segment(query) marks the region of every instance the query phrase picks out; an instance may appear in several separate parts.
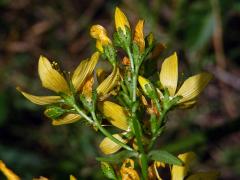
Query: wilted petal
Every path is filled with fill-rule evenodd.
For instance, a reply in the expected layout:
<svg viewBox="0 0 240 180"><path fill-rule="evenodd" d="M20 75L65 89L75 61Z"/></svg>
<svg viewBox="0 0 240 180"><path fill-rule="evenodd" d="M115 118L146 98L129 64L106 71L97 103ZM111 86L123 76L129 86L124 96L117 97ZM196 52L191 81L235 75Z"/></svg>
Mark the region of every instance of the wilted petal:
<svg viewBox="0 0 240 180"><path fill-rule="evenodd" d="M48 59L42 56L41 55L39 59L38 70L39 74L43 87L47 88L58 93L61 92L67 93L69 92L69 88L67 83L63 76L56 70L54 69Z"/></svg>
<svg viewBox="0 0 240 180"><path fill-rule="evenodd" d="M123 180L140 180L138 173L134 168L134 161L131 159L126 159L121 167L120 172L122 179Z"/></svg>
<svg viewBox="0 0 240 180"><path fill-rule="evenodd" d="M215 171L211 171L213 172L202 172L196 173L192 175L191 175L185 180L217 180L219 176L219 173Z"/></svg>
<svg viewBox="0 0 240 180"><path fill-rule="evenodd" d="M96 52L91 56L90 60L87 59L82 61L79 65L75 70L72 77L72 82L76 90L80 90L82 86L84 81L86 80L89 75L91 75L98 61L99 57L99 53L97 52Z"/></svg>
<svg viewBox="0 0 240 180"><path fill-rule="evenodd" d="M126 27L124 26L127 26L130 30L130 26L127 18L123 12L117 7L116 6L115 13L115 26L117 31L119 27L120 28L121 28L124 33L126 32Z"/></svg>
<svg viewBox="0 0 240 180"><path fill-rule="evenodd" d="M106 29L103 26L99 25L93 25L90 30L90 35L94 38L98 40L103 45L112 44L111 40L108 38Z"/></svg>
<svg viewBox="0 0 240 180"><path fill-rule="evenodd" d="M121 146L117 144L111 140L107 137L103 139L99 146L101 150L104 154L111 154L117 152L120 148L121 150ZM114 134L113 137L114 137L120 141L124 143L127 143L127 140L123 139L120 134Z"/></svg>
<svg viewBox="0 0 240 180"><path fill-rule="evenodd" d="M120 73L118 68L116 67L115 67L110 75L97 87L97 92L100 96L104 96L105 95L110 91L117 85L120 78Z"/></svg>
<svg viewBox="0 0 240 180"><path fill-rule="evenodd" d="M144 24L144 20L139 20L135 28L134 39L134 40L139 47L140 48L140 52L143 52L145 48L144 31L143 33Z"/></svg>
<svg viewBox="0 0 240 180"><path fill-rule="evenodd" d="M176 51L174 54L167 58L166 58L162 64L160 75L160 81L164 88L167 88L169 92L170 96L174 96L177 87L178 77L178 61Z"/></svg>
<svg viewBox="0 0 240 180"><path fill-rule="evenodd" d="M55 103L60 102L61 98L60 96L37 96L27 93L23 91L18 87L17 86L17 90L22 93L23 96L33 103L40 105L46 105Z"/></svg>
<svg viewBox="0 0 240 180"><path fill-rule="evenodd" d="M177 93L176 96L182 96L182 99L177 103L182 103L188 101L189 101L196 98L206 86L212 78L212 75L208 73L201 73L187 79L183 84Z"/></svg>
<svg viewBox="0 0 240 180"><path fill-rule="evenodd" d="M7 166L3 163L4 162L0 160L0 172L1 170L4 175L5 175L8 180L20 180L20 179L13 171L6 167Z"/></svg>
<svg viewBox="0 0 240 180"><path fill-rule="evenodd" d="M184 178L187 174L189 170L189 166L191 162L195 159L196 155L192 152L188 152L186 153L185 153L178 155L178 158L182 160L184 165L183 166L173 165L172 168L171 172L172 178L172 180L183 180Z"/></svg>
<svg viewBox="0 0 240 180"><path fill-rule="evenodd" d="M66 115L62 118L55 120L52 121L52 125L57 125L55 126L60 125L61 125L73 123L81 119L81 116L78 114L68 114Z"/></svg>
<svg viewBox="0 0 240 180"><path fill-rule="evenodd" d="M123 130L128 130L129 126L128 121L128 115L125 109L121 106L112 102L108 101L103 101L105 102L99 103L99 108L100 110L111 124Z"/></svg>

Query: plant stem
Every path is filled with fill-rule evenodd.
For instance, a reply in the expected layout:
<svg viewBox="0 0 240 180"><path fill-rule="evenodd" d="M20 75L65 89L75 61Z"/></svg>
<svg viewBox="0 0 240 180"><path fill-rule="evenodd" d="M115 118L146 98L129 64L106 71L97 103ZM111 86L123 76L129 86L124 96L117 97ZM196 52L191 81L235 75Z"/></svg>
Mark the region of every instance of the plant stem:
<svg viewBox="0 0 240 180"><path fill-rule="evenodd" d="M147 156L144 149L142 141L142 129L138 119L137 120L136 111L137 107L134 107L136 103L137 99L136 97L137 87L137 79L139 66L134 66L134 60L132 56L132 54L129 47L127 47L127 53L129 57L131 65L131 69L132 87L132 92L131 96L132 100L132 106L131 113L133 126L134 132L137 142L138 147L140 152L140 156L139 157L141 164L140 164L143 177L143 180L147 180L148 178L148 163Z"/></svg>
<svg viewBox="0 0 240 180"><path fill-rule="evenodd" d="M113 136L103 127L101 125L98 120L94 111L92 111L91 114L96 126L104 135L117 144L121 146L127 150L132 151L134 151L132 148L120 141Z"/></svg>
<svg viewBox="0 0 240 180"><path fill-rule="evenodd" d="M91 112L91 113L93 120L89 117L75 104L74 103L73 107L77 112L91 124L97 126L97 127L103 134L114 142L118 144L124 148L130 151L135 151L132 148L125 144L120 141L114 137L104 128L103 128L99 122L96 117L95 112Z"/></svg>

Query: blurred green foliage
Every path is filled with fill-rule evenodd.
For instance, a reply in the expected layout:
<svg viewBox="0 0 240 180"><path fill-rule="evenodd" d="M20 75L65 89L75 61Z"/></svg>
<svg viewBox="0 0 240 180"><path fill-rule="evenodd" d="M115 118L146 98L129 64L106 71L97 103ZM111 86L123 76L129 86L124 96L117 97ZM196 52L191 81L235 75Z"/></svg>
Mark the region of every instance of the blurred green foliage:
<svg viewBox="0 0 240 180"><path fill-rule="evenodd" d="M58 0L53 1L13 0L0 0L0 146L0 158L21 177L26 180L34 177L45 176L51 179L67 179L70 173L81 179L102 179L103 175L99 170L100 166L93 158L99 154L98 144L102 137L95 136L95 132L90 128L83 126L81 122L62 127L53 127L50 122L44 117L41 109L27 101L15 90L15 86L21 86L29 91L44 94L37 76L37 60L40 54L44 54L51 59L60 61L66 70L70 70L78 64L80 60L88 57L95 47L94 40L90 39L88 32L91 25L97 23L104 25L111 33L113 29L112 17L114 8L117 4L125 11L133 25L137 22L138 17L145 18L145 32L153 31L159 41L167 45L167 49L159 59L160 61L169 53L177 50L185 73L190 74L197 72L201 69L207 69L214 73L219 66L216 58L217 52L213 43L213 35L216 29L216 11L221 19L223 34L223 46L225 55L226 69L231 81L224 81L228 88L226 93L231 97L224 101L230 108L231 98L235 108L239 106L239 83L233 79L239 80L240 71L239 67L240 47L239 29L240 25L240 2L236 0L197 0L193 1L187 0L173 0L169 1L157 0L124 0L120 1L112 0L107 1L101 0L94 0L90 3L86 0L80 1L72 0L68 1ZM222 100L224 95L221 91L222 76L216 75L214 80L204 93L199 104L194 108L183 114L181 111L171 113L169 127L170 131L158 144L170 148L175 152L181 152L186 147L199 153L199 166L205 169L218 169L222 174L222 179L239 179L239 149L239 127L229 132L223 132L221 139L206 142L206 137L203 133L216 127L229 123L233 116L238 117L240 113L229 114L225 105ZM232 81L237 84L227 83ZM0 174L0 179L4 178ZM239 121L237 117L235 121Z"/></svg>

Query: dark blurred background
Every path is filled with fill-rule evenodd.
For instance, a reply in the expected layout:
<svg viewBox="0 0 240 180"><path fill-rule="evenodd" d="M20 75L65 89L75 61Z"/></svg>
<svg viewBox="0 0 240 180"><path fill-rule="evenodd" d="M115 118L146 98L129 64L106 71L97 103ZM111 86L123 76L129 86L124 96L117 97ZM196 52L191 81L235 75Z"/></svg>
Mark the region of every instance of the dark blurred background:
<svg viewBox="0 0 240 180"><path fill-rule="evenodd" d="M102 174L99 170L99 166L94 157L100 155L98 144L102 137L80 122L64 126L52 126L51 121L44 117L42 108L31 103L16 91L15 87L20 86L29 92L40 95L48 93L42 87L38 78L37 65L39 55L42 54L53 60L60 62L64 68L69 71L74 69L82 59L89 57L95 49L95 42L89 35L90 26L97 23L106 27L110 35L114 29L113 15L116 4L126 13L133 28L139 18L145 19L145 30L146 34L151 31L156 35L156 39L167 46L166 54L170 55L174 51L178 51L182 75L191 75L204 70L209 71L214 74L214 78L201 96L199 103L193 109L184 111L178 110L170 113L169 118L168 130L164 138L159 140L159 146L175 153L179 153L191 150L198 154L199 162L196 166L196 170L218 170L221 174L221 179L230 180L240 179L240 120L239 116L240 66L240 0L172 0L168 1L158 0L110 0L106 1L102 0L0 0L0 152L0 158L21 177L27 180L33 177L45 176L51 179L68 179L69 174L73 174L80 179L104 179ZM164 56L159 58L160 63ZM1 174L0 179L4 179Z"/></svg>

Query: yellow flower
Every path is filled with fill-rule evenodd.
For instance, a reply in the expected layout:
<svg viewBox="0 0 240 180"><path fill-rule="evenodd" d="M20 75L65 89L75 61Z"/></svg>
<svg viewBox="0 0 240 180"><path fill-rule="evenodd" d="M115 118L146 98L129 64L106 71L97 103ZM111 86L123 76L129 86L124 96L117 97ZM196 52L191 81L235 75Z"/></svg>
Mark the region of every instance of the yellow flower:
<svg viewBox="0 0 240 180"><path fill-rule="evenodd" d="M43 87L44 87L53 91L57 93L61 92L66 94L70 94L71 92L70 88L67 82L63 76L56 70L52 67L52 65L46 57L40 56L39 61L38 68L39 74ZM99 55L98 51L91 56L90 61L89 59L83 60L75 70L72 77L72 83L74 87L77 92L81 90L82 90L84 84L87 79L88 78L89 78L93 71L98 61ZM55 96L37 96L27 93L23 91L18 87L17 86L17 90L21 92L27 99L36 104L41 105L47 105L57 103L62 101L60 96L59 95ZM80 119L80 116L76 114L67 114L67 115L56 121L55 119L53 122L54 125L58 125L62 124L71 123L76 121Z"/></svg>
<svg viewBox="0 0 240 180"><path fill-rule="evenodd" d="M105 101L100 103L99 104L99 109L104 115L107 120L114 126L126 132L129 130L128 117L128 115L125 109L119 105L109 101ZM112 141L107 137L103 139L99 146L101 150L104 154L111 154L117 152L120 148L121 150L121 146ZM125 134L123 133L119 134L114 134L113 136L120 141L124 143L127 143L128 141L122 137Z"/></svg>
<svg viewBox="0 0 240 180"><path fill-rule="evenodd" d="M186 80L184 82L176 94L176 92L178 81L178 60L177 55L175 52L174 54L164 60L161 70L160 75L160 81L163 87L164 88L168 90L171 99L172 98L177 96L181 96L182 98L178 101L178 105L183 108L187 108L190 107L196 103L197 98L201 92L212 78L212 75L208 73L201 73L190 77Z"/></svg>
<svg viewBox="0 0 240 180"><path fill-rule="evenodd" d="M112 43L108 36L107 37L107 32L105 28L103 26L99 25L93 25L90 30L90 35L97 40L96 42L96 46L99 51L102 52L103 52L103 46L106 45L112 44Z"/></svg>
<svg viewBox="0 0 240 180"><path fill-rule="evenodd" d="M122 179L123 180L140 180L140 178L137 171L134 168L134 161L131 159L126 159L125 161L124 159L123 165L121 167L120 172Z"/></svg>
<svg viewBox="0 0 240 180"><path fill-rule="evenodd" d="M127 26L130 30L130 26L127 18L124 13L119 9L121 8L116 7L115 12L115 25L117 32L119 28L125 33L126 33L126 28Z"/></svg>
<svg viewBox="0 0 240 180"><path fill-rule="evenodd" d="M178 155L179 156L177 157L183 161L183 165L181 166L173 165L171 169L171 173L172 177L171 180L183 180L189 173L189 167L192 161L195 159L196 155L192 152L189 152L185 153ZM195 173L187 177L186 180L199 180L203 179L210 180L217 180L219 173L215 171L210 171L212 172L201 172Z"/></svg>
<svg viewBox="0 0 240 180"><path fill-rule="evenodd" d="M144 20L139 20L135 28L134 38L134 42L139 46L140 52L143 52L145 48L144 32L143 31L144 24Z"/></svg>
<svg viewBox="0 0 240 180"><path fill-rule="evenodd" d="M0 160L0 171L2 171L2 172L6 177L8 180L20 180L20 179L13 171L6 167L6 166L3 161Z"/></svg>

